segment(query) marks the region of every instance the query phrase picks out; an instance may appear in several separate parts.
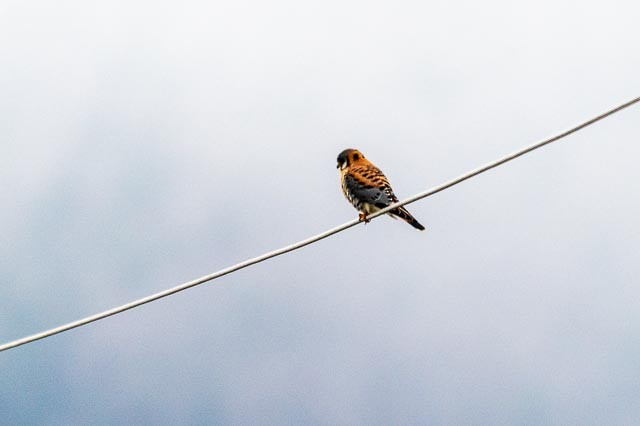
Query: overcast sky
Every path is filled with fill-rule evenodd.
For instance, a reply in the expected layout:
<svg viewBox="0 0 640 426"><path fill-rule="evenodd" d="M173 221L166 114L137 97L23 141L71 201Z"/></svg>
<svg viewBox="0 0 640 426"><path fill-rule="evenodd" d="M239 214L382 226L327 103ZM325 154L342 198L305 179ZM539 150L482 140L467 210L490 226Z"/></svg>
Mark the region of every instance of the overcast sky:
<svg viewBox="0 0 640 426"><path fill-rule="evenodd" d="M102 311L203 275L346 222L358 215L341 194L335 160L341 149L358 148L384 171L402 199L569 127L640 94L639 6L637 1L428 1L416 2L342 1L110 2L2 0L0 12L0 342L5 342ZM633 107L566 139L408 207L427 228L426 233L385 217L279 258L98 323L0 354L0 414L8 424L230 423L243 424L630 424L640 422L640 107Z"/></svg>

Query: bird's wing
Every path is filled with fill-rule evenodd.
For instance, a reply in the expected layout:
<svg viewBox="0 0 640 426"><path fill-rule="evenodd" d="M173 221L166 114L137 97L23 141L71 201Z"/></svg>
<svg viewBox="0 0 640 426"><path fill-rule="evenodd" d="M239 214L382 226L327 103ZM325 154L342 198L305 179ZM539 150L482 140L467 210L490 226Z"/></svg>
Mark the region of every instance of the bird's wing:
<svg viewBox="0 0 640 426"><path fill-rule="evenodd" d="M362 202L372 204L380 208L383 208L397 201L397 199L394 194L385 175L377 168L373 166L361 166L351 168L346 176L346 181L347 187L352 196Z"/></svg>

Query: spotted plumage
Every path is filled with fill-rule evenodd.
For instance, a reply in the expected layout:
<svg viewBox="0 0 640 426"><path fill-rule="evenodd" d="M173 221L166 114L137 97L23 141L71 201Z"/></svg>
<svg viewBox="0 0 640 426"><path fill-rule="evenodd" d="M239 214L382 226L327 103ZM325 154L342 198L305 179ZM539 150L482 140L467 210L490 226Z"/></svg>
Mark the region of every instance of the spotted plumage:
<svg viewBox="0 0 640 426"><path fill-rule="evenodd" d="M341 184L344 195L355 208L361 212L360 219L368 223L367 215L374 213L398 201L385 175L374 165L365 158L357 149L347 149L340 153L337 160L341 175ZM389 212L392 217L399 217L417 229L422 230L426 229L403 207L399 207Z"/></svg>

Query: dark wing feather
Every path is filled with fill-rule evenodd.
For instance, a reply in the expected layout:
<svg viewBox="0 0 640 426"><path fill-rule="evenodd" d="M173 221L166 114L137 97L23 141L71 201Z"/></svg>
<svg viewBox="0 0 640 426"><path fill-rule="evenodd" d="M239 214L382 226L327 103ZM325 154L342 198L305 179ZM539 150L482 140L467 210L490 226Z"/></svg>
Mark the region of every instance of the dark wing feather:
<svg viewBox="0 0 640 426"><path fill-rule="evenodd" d="M385 207L397 201L397 200L384 174L377 168L370 166L365 166L361 167L355 167L351 169L345 178L347 188L353 198L362 203L366 203L375 205L380 208Z"/></svg>

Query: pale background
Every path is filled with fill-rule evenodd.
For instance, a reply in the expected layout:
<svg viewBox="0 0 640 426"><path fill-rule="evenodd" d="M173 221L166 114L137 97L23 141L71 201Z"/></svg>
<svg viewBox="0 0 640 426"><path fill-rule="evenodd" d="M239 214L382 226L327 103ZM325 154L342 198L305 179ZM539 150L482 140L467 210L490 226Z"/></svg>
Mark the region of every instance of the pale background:
<svg viewBox="0 0 640 426"><path fill-rule="evenodd" d="M637 1L361 1L89 2L1 1L0 6L0 337L1 343L74 320L175 285L343 223L357 215L341 193L334 160L343 148L357 147L384 170L402 199L573 125L640 94L639 6ZM424 233L385 217L293 253L127 313L46 340L0 354L0 413L7 424L127 423L356 424L619 424L640 422L640 108L634 107L560 142L409 207L428 230Z"/></svg>

